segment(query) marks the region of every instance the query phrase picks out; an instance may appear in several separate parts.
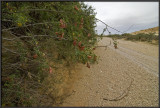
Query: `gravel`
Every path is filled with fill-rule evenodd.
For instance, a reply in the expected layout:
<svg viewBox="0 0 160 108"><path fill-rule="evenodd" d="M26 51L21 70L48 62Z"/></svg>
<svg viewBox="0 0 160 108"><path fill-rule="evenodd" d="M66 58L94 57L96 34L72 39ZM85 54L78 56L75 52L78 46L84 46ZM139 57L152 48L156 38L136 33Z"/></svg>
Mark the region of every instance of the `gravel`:
<svg viewBox="0 0 160 108"><path fill-rule="evenodd" d="M159 89L158 82L159 82L158 69L158 46L140 42L134 42L122 40L118 40L118 49L114 49L113 44L108 46L106 50L102 47L98 47L94 52L101 57L98 64L91 65L91 68L88 68L80 64L76 67L79 69L77 76L78 75L77 79L72 88L75 92L74 94L64 100L64 103L60 106L73 106L71 107L79 106L83 107L96 106L104 106L108 107L110 106L135 107L143 106L144 107L158 107L159 96L158 98ZM111 38L103 38L98 45L109 45L110 39L113 42Z"/></svg>

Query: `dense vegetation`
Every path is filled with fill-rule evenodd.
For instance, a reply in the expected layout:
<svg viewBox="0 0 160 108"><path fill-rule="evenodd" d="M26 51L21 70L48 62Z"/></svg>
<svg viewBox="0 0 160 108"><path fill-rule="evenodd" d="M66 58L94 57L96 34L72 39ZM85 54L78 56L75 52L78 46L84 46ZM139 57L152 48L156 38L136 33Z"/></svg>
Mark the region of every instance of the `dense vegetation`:
<svg viewBox="0 0 160 108"><path fill-rule="evenodd" d="M59 96L60 89L56 88L58 84L60 85L65 79L62 77L57 77L58 73L57 70L63 68L63 72L66 68L64 66L68 67L72 67L78 63L86 64L89 69L91 63L97 62L97 56L93 53L94 47L97 41L95 31L95 23L96 23L94 10L90 7L81 2L2 2L2 66L2 106L54 106L58 99L63 100L64 99L63 95ZM49 77L52 80L45 80ZM70 72L70 70L66 70L66 72ZM63 102L60 101L58 104Z"/></svg>
<svg viewBox="0 0 160 108"><path fill-rule="evenodd" d="M152 41L156 41L156 43L157 45L159 41L159 37L154 34L156 33L148 33L150 34L141 33L134 35L126 33L125 33L121 35L119 34L108 35L108 37L111 37L117 39L122 39L123 38L127 40L138 41L146 41L152 43Z"/></svg>

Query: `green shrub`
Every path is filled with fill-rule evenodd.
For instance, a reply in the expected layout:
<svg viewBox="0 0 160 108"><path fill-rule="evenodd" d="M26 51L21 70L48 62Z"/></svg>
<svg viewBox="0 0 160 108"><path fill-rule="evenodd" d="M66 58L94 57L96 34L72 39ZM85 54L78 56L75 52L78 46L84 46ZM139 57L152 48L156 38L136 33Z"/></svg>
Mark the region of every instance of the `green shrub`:
<svg viewBox="0 0 160 108"><path fill-rule="evenodd" d="M66 63L67 66L72 66L77 63L81 63L85 64L92 63L96 62L95 55L93 51L94 45L96 44L97 40L95 32L95 23L96 23L94 10L83 3L77 2L2 2L2 60L2 106L36 106L38 103L41 107L41 103L39 103L41 99L38 91L42 86L43 81L47 78L52 69L56 69L61 67L51 65L51 61L58 64ZM42 97L45 99L46 95Z"/></svg>

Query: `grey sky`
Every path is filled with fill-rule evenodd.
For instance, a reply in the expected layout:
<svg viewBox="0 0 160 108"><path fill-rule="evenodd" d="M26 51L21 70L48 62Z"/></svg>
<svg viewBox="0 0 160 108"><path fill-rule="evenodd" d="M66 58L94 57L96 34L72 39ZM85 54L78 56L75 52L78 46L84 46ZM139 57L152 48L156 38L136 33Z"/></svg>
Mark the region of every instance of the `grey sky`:
<svg viewBox="0 0 160 108"><path fill-rule="evenodd" d="M97 13L96 18L97 18L103 21L110 26L111 26L123 32L126 31L130 26L131 28L127 31L128 33L132 32L145 29L159 26L159 3L157 2L84 2L87 4L93 7ZM98 34L102 33L103 29L106 26L100 22L97 22L97 26L96 29L98 32ZM108 30L110 30L112 34L119 33L111 29ZM108 34L106 30L105 34Z"/></svg>

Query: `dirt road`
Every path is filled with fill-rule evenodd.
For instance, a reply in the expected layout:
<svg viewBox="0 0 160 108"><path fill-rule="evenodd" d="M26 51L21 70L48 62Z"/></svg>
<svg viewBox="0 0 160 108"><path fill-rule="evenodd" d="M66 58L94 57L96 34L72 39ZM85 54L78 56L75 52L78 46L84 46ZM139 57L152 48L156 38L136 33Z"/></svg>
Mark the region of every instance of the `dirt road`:
<svg viewBox="0 0 160 108"><path fill-rule="evenodd" d="M118 45L118 49L114 49L113 44L112 44L105 49L104 47L100 47L96 49L96 53L100 58L99 63L92 65L90 69L82 65L77 66L83 68L79 72L79 79L74 83L73 90L73 94L67 98L64 102L62 106L83 106L81 107L88 106L123 106L127 107L138 106L158 106L159 99L158 94L159 88L158 84L159 76L159 68L158 64L159 60L158 53L159 51L157 46L145 43L139 42L134 42L122 40L118 40L119 44ZM99 43L99 45L109 45L110 41L112 42L112 38L103 38Z"/></svg>

